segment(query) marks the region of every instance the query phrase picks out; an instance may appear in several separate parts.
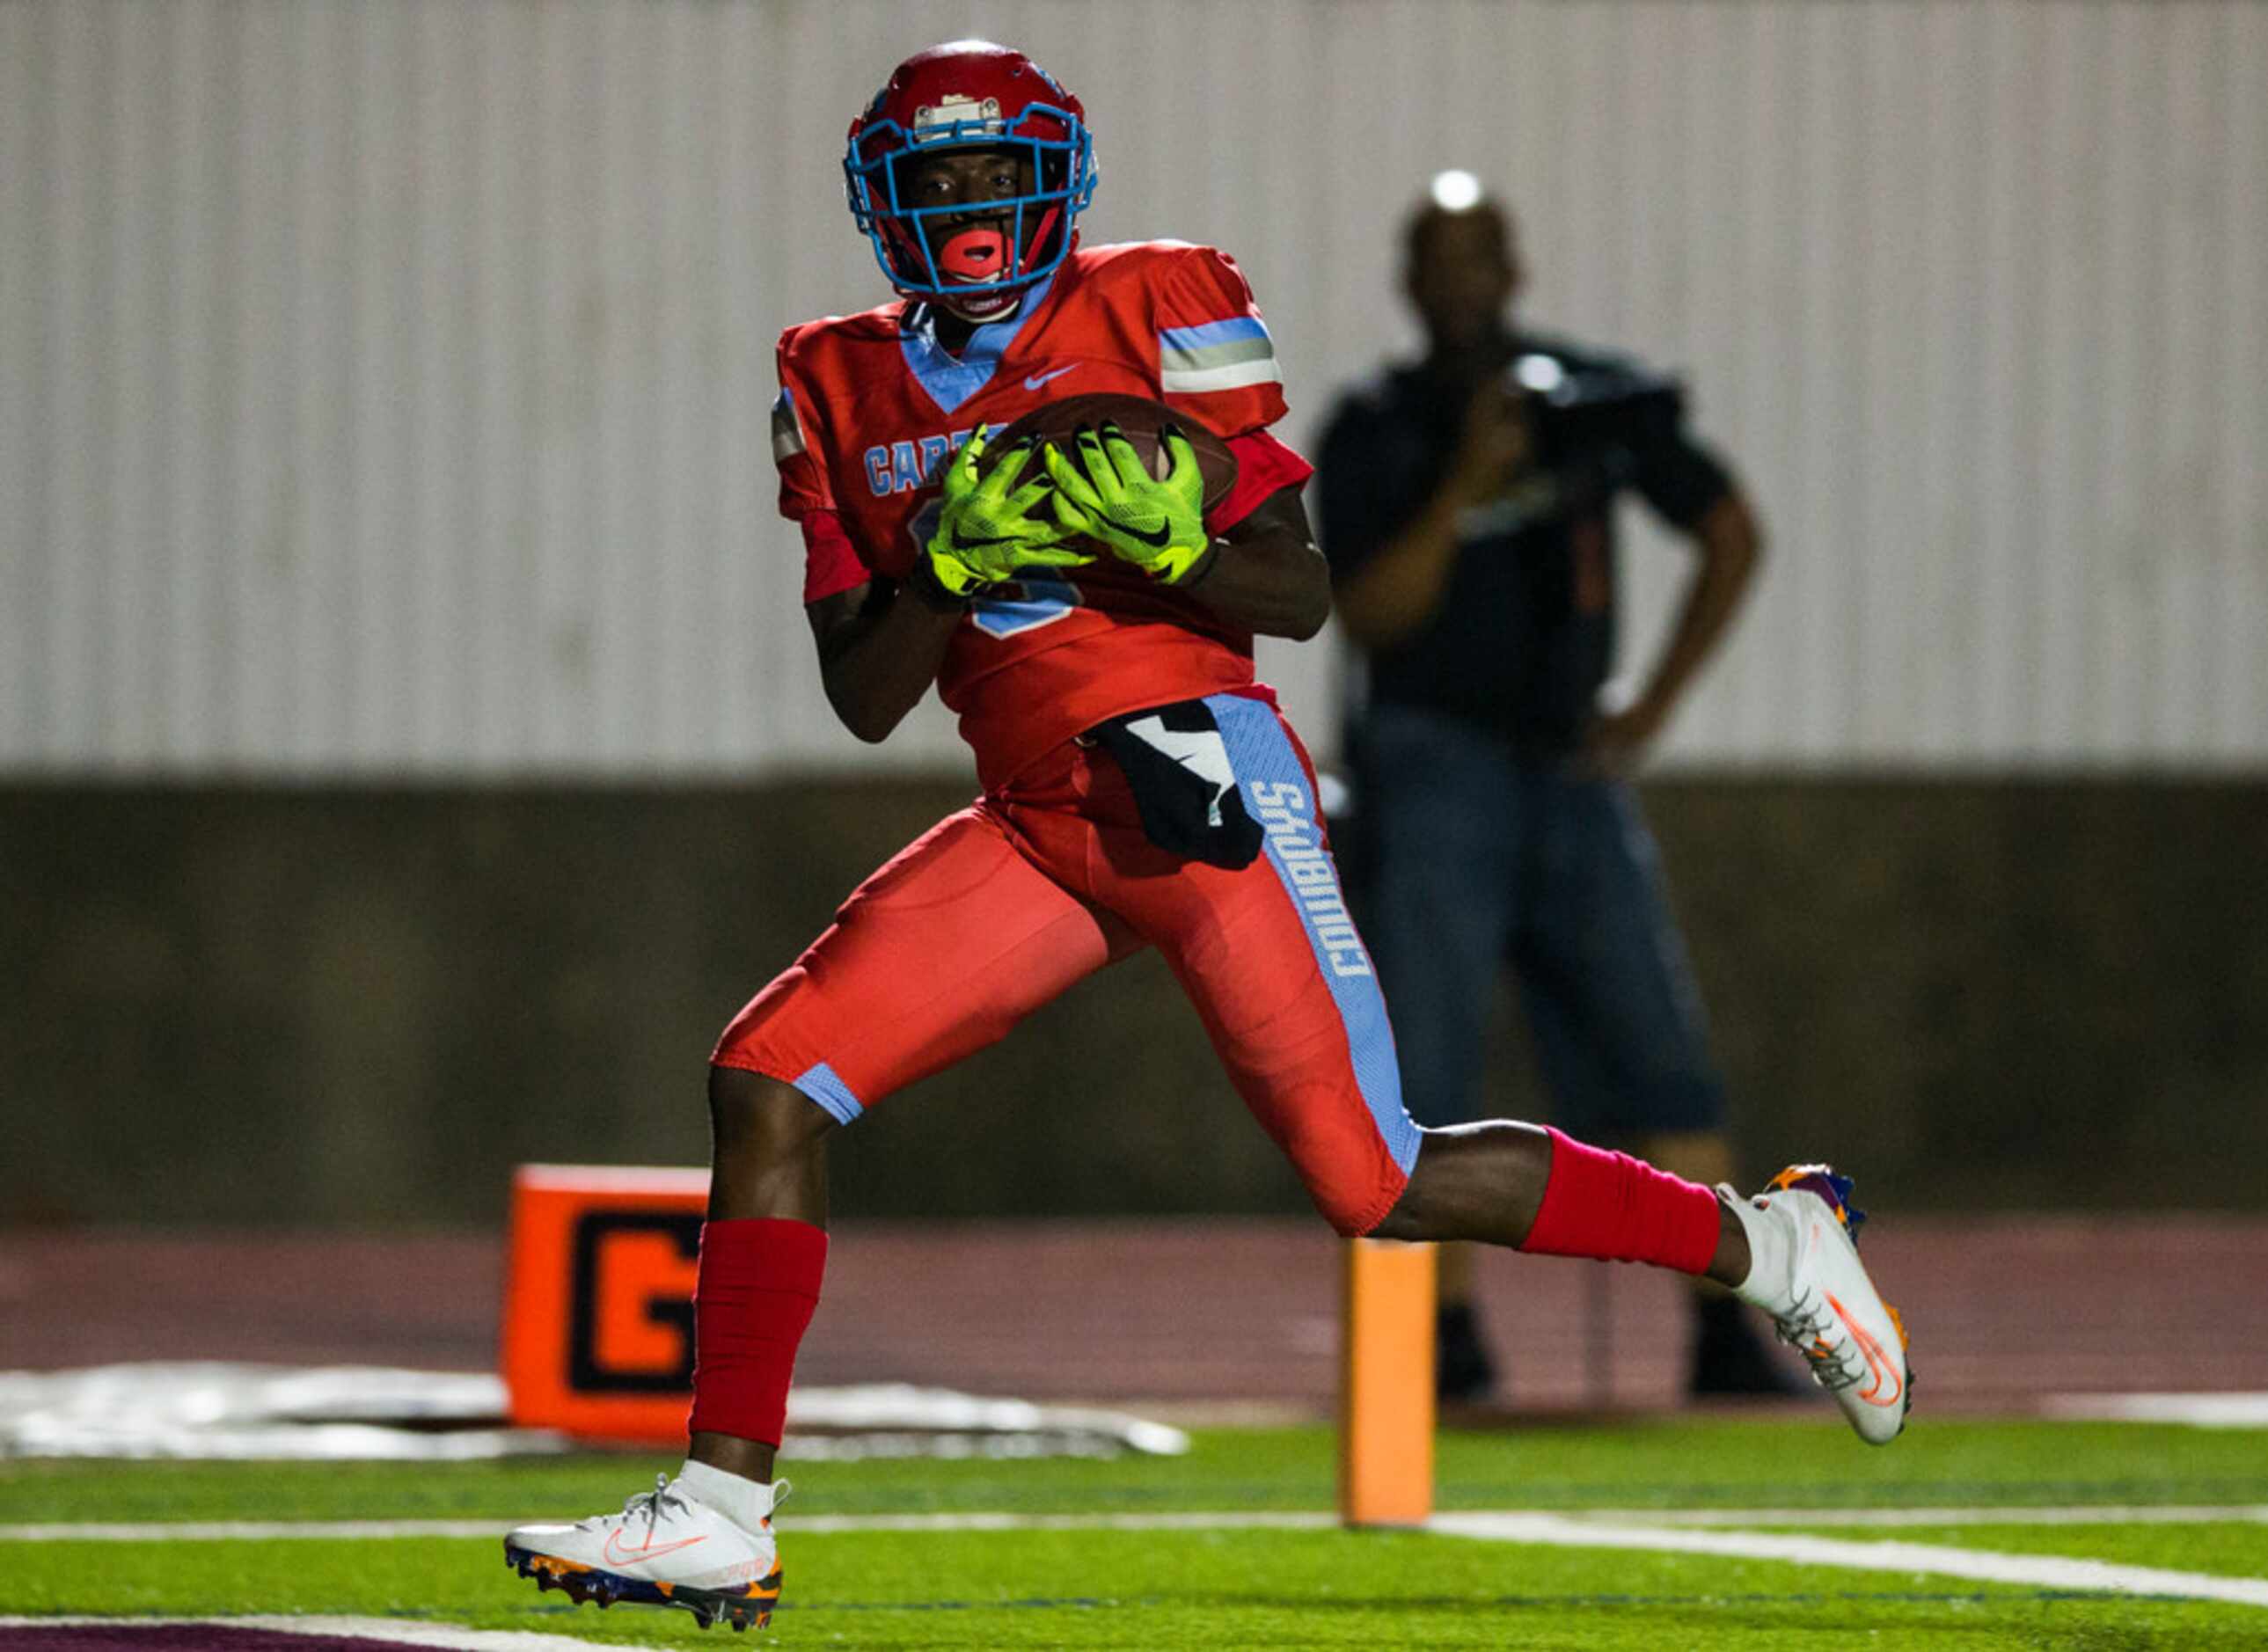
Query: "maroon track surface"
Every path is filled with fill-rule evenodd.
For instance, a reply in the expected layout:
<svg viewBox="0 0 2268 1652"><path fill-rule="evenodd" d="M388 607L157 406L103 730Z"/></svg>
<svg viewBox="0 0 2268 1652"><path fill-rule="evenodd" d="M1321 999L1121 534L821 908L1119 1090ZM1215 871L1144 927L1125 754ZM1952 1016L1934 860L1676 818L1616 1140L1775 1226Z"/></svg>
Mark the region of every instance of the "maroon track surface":
<svg viewBox="0 0 2268 1652"><path fill-rule="evenodd" d="M1024 1398L1328 1407L1335 1391L1337 1244L1320 1226L1293 1222L1150 1221L1034 1224L842 1224L834 1237L826 1296L798 1370L806 1383L903 1380ZM1927 1411L2024 1411L2042 1392L2268 1390L2268 1220L2158 1215L1882 1221L1865 1245L1885 1292L1904 1312ZM502 1243L494 1237L393 1238L19 1231L0 1234L0 1369L55 1369L131 1359L219 1358L298 1363L371 1362L441 1369L494 1369ZM1483 1258L1484 1309L1520 1407L1658 1409L1677 1404L1685 1330L1679 1280L1646 1270L1503 1255Z"/></svg>

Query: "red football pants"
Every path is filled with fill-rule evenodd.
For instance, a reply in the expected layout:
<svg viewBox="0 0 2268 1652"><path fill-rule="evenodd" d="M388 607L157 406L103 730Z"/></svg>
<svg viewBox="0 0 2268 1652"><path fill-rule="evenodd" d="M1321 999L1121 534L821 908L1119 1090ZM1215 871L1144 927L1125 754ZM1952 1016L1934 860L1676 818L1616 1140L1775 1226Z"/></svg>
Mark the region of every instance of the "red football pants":
<svg viewBox="0 0 2268 1652"><path fill-rule="evenodd" d="M1318 809L1313 767L1289 727L1264 700L1226 694L1210 699L1244 804L1268 833L1262 856L1240 871L1178 859L1147 842L1127 781L1103 751L1066 743L1000 791L945 819L865 880L810 950L740 1011L725 1032L712 1060L791 1083L844 1123L894 1091L1000 1039L1024 1017L1094 971L1151 944L1160 949L1192 1002L1237 1092L1292 1162L1321 1212L1344 1234L1372 1230L1400 1198L1420 1135L1403 1105L1390 1032L1370 959L1348 918Z"/></svg>

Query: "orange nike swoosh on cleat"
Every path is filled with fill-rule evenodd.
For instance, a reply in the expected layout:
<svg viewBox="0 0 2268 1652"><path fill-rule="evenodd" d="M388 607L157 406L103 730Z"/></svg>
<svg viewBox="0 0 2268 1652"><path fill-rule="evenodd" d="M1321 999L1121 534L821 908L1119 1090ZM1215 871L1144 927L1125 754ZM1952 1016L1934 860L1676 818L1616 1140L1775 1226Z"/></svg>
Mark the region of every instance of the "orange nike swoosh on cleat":
<svg viewBox="0 0 2268 1652"><path fill-rule="evenodd" d="M1898 1404L1904 1389L1894 1363L1888 1359L1880 1344L1857 1323L1837 1297L1829 1292L1827 1300L1845 1325L1867 1362L1874 1380L1871 1386L1859 1391L1858 1398L1879 1406L1888 1407ZM1891 1387L1887 1396L1882 1391L1886 1381Z"/></svg>
<svg viewBox="0 0 2268 1652"><path fill-rule="evenodd" d="M602 1552L604 1557L610 1564L622 1565L652 1560L704 1541L705 1535L659 1546L649 1545L640 1549L617 1551L620 1531L609 1533Z"/></svg>

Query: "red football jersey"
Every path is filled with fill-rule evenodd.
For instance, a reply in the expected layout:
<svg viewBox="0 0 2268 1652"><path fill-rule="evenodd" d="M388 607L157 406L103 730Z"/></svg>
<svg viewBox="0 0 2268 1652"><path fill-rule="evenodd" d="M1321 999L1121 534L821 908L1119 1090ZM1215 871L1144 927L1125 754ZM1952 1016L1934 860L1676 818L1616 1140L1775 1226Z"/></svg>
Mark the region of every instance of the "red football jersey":
<svg viewBox="0 0 2268 1652"><path fill-rule="evenodd" d="M1263 432L1285 413L1273 346L1242 275L1224 253L1180 242L1144 242L1074 251L1009 319L979 327L957 358L939 347L924 308L902 302L792 327L780 337L773 435L783 514L806 528L807 603L852 588L876 575L903 579L916 559L939 466L980 423L998 430L1048 399L1109 391L1164 400L1236 444L1241 466L1238 488L1208 519L1219 532L1278 488L1306 481L1310 467ZM938 680L988 787L999 786L1041 753L1107 718L1142 708L1251 686L1252 635L1225 626L1196 601L1107 556L1085 568L1013 581L976 602L949 644Z"/></svg>

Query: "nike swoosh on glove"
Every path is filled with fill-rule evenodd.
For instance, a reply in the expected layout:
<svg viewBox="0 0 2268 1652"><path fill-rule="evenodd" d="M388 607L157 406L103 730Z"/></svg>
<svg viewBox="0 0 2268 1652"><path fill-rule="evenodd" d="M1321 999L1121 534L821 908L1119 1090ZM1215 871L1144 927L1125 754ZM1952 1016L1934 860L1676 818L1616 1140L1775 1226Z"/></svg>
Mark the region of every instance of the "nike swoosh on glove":
<svg viewBox="0 0 2268 1652"><path fill-rule="evenodd" d="M1179 428L1167 424L1160 440L1173 465L1162 481L1151 476L1135 448L1116 424L1106 422L1097 430L1081 426L1072 435L1076 459L1050 443L1045 448L1045 465L1055 488L1052 512L1062 527L1099 540L1116 554L1166 584L1178 584L1204 558L1210 543L1202 518L1204 479L1193 447Z"/></svg>

